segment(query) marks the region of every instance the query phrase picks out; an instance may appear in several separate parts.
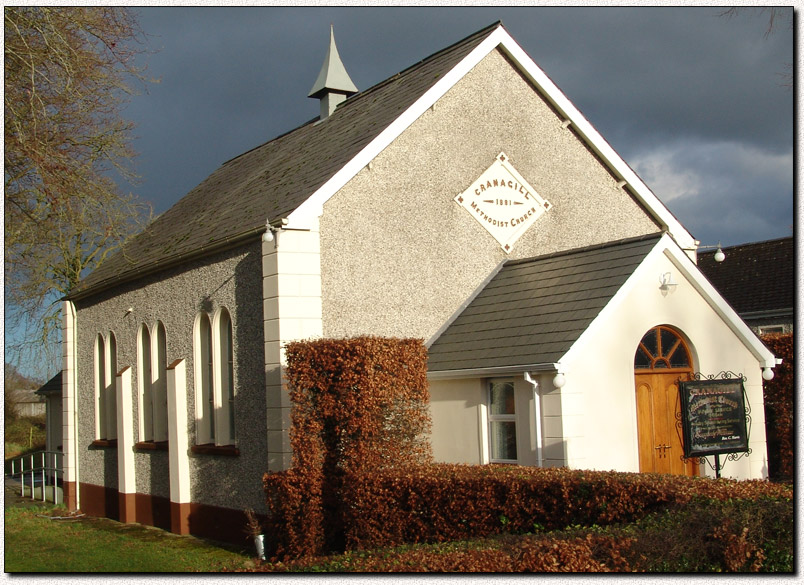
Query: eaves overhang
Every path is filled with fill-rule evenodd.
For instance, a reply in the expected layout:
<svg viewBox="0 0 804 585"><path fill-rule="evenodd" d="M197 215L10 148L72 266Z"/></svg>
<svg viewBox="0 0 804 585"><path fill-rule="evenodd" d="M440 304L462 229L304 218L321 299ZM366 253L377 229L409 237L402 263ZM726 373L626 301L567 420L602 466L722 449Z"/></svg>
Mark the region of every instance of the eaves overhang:
<svg viewBox="0 0 804 585"><path fill-rule="evenodd" d="M455 379L499 377L528 372L556 372L560 370L560 365L556 363L541 363L537 364L529 364L493 367L455 370L447 370L427 371L427 378L430 380Z"/></svg>
<svg viewBox="0 0 804 585"><path fill-rule="evenodd" d="M80 288L76 291L66 295L60 300L75 301L84 299L144 277L179 266L191 261L197 260L244 245L250 241L261 238L265 231L265 226L261 226L243 233L219 240L209 245L184 253L174 255L115 275L84 288Z"/></svg>

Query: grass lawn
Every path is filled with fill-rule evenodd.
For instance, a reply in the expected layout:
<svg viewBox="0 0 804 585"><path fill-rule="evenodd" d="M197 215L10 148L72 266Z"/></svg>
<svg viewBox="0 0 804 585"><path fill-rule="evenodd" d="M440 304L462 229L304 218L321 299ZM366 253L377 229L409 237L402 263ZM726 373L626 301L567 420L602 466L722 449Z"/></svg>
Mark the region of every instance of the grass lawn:
<svg viewBox="0 0 804 585"><path fill-rule="evenodd" d="M5 573L30 572L216 572L250 568L254 564L250 551L239 552L221 547L193 537L181 536L135 524L123 524L106 519L84 517L76 520L57 520L49 517L67 513L46 504L5 508Z"/></svg>

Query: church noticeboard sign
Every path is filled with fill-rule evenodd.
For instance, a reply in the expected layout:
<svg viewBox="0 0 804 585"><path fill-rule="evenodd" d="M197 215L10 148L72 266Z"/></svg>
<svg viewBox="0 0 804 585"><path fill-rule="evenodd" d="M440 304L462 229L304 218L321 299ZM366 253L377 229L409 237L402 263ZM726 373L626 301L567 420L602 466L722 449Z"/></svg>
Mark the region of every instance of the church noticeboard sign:
<svg viewBox="0 0 804 585"><path fill-rule="evenodd" d="M465 209L495 238L506 253L510 253L514 244L519 237L532 226L534 222L550 208L551 204L540 196L519 174L513 167L504 153L500 153L492 165L477 178L466 190L455 197L455 201Z"/></svg>
<svg viewBox="0 0 804 585"><path fill-rule="evenodd" d="M743 383L743 378L686 381L679 383L682 408L682 425L684 437L684 457L690 457L745 452L749 451Z"/></svg>

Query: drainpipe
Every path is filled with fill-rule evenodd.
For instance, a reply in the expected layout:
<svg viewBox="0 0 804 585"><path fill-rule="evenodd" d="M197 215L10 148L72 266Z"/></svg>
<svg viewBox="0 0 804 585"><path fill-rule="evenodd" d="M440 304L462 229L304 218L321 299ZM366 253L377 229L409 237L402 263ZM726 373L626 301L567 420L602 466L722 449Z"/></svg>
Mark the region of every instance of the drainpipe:
<svg viewBox="0 0 804 585"><path fill-rule="evenodd" d="M533 391L534 409L536 433L536 440L537 462L538 467L543 467L543 460L542 421L541 396L538 381L534 380L530 373L526 371L524 373L524 380L532 386Z"/></svg>

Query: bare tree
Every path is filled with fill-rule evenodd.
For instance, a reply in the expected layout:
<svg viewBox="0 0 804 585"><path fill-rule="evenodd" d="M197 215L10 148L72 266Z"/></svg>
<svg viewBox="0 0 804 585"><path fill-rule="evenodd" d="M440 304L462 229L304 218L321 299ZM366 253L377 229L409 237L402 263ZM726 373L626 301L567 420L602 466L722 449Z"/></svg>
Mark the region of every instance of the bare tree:
<svg viewBox="0 0 804 585"><path fill-rule="evenodd" d="M766 39L773 34L778 31L781 26L793 31L794 26L794 12L792 6L787 7L732 7L720 12L720 16L725 17L728 19L736 17L748 10L754 11L759 16L767 18L766 30L764 35ZM781 85L791 91L794 83L792 63L785 63L784 66L785 71L778 74L783 80Z"/></svg>
<svg viewBox="0 0 804 585"><path fill-rule="evenodd" d="M131 235L141 229L150 217L150 206L119 190L113 176L132 182L136 178L129 165L134 154L130 147L132 125L120 115L132 91L131 82L144 80L142 69L136 65L136 57L145 52L142 33L132 12L125 8L20 6L4 9L5 39L5 155L5 286L7 323L18 333L5 346L14 348L18 360L30 350L34 356L51 346L58 330L58 299L72 290L85 273L98 265Z"/></svg>

